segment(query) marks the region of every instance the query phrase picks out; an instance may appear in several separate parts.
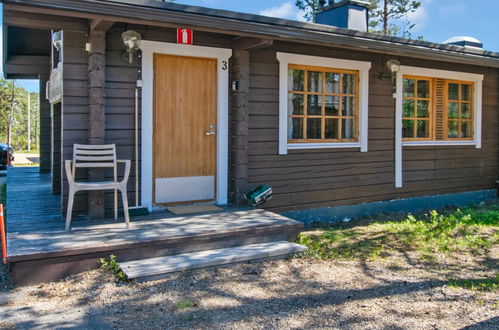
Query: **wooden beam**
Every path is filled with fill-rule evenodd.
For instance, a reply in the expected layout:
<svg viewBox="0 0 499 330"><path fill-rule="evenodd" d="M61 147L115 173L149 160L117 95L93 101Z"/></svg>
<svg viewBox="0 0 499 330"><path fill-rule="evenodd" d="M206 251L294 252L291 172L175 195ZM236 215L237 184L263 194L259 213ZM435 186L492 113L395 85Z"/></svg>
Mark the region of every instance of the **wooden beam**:
<svg viewBox="0 0 499 330"><path fill-rule="evenodd" d="M4 11L4 25L14 26L27 28L42 29L48 30L53 29L62 29L80 31L84 31L87 27L84 21L79 21L74 19L69 19L64 17L40 15L39 13L24 13L9 11Z"/></svg>
<svg viewBox="0 0 499 330"><path fill-rule="evenodd" d="M244 37L236 37L233 42L232 45L234 49L243 50L253 50L261 48L269 47L273 45L273 40L271 39L254 38Z"/></svg>
<svg viewBox="0 0 499 330"><path fill-rule="evenodd" d="M231 190L231 202L237 205L243 205L245 202L243 194L248 191L248 152L249 130L249 101L250 55L248 50L234 50L231 65L231 80L237 81L238 89L231 91L231 129L231 138L232 144L231 151L231 180L230 184Z"/></svg>
<svg viewBox="0 0 499 330"><path fill-rule="evenodd" d="M89 40L92 46L92 50L89 56L88 65L88 84L89 106L88 140L89 144L105 144L105 80L106 56L105 52L106 46L106 31L91 30L89 34ZM92 219L100 219L105 217L105 195L103 191L90 191L88 195L88 210L89 214ZM104 181L105 172L101 169L91 169L89 172L89 177L91 181Z"/></svg>
<svg viewBox="0 0 499 330"><path fill-rule="evenodd" d="M115 21L111 21L99 19L92 19L90 23L90 31L99 31L104 32L110 29L115 23Z"/></svg>

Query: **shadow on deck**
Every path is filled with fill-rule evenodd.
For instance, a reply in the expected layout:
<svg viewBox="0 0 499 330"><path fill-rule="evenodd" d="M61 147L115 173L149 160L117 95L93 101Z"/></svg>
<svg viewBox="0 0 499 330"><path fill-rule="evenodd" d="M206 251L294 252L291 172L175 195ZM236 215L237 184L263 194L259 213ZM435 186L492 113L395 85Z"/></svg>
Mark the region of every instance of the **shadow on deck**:
<svg viewBox="0 0 499 330"><path fill-rule="evenodd" d="M8 187L8 240L9 260L11 264L11 277L14 283L22 285L59 279L69 275L97 267L99 259L113 254L117 256L119 261L125 261L190 252L252 244L288 240L297 234L303 227L302 223L268 211L227 207L223 211L181 216L177 216L167 212L155 213L147 216L133 217L130 229L126 229L123 220L108 219L103 221L87 220L74 221L72 232L64 232L64 220L60 215L60 203L59 196L52 196L50 186L50 177L37 173L37 168L14 168L9 170Z"/></svg>

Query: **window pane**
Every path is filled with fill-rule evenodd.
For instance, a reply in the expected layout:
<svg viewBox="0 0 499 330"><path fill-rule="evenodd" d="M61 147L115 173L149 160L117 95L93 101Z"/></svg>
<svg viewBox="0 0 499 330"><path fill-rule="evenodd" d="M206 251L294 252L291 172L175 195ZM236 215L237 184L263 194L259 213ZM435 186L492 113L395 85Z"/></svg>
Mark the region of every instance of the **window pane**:
<svg viewBox="0 0 499 330"><path fill-rule="evenodd" d="M452 100L458 100L459 98L459 84L450 83L448 89L448 98Z"/></svg>
<svg viewBox="0 0 499 330"><path fill-rule="evenodd" d="M326 87L326 93L333 93L338 94L339 92L339 84L340 74L338 73L331 73L327 72L325 75L326 83L325 89Z"/></svg>
<svg viewBox="0 0 499 330"><path fill-rule="evenodd" d="M303 114L304 104L304 98L303 94L297 94L289 93L288 96L288 115L301 115Z"/></svg>
<svg viewBox="0 0 499 330"><path fill-rule="evenodd" d="M426 80L419 80L417 83L417 97L420 98L429 98L430 96L430 82Z"/></svg>
<svg viewBox="0 0 499 330"><path fill-rule="evenodd" d="M417 114L418 118L428 118L430 117L429 110L429 101L426 101L418 100L417 105Z"/></svg>
<svg viewBox="0 0 499 330"><path fill-rule="evenodd" d="M464 84L462 85L461 86L461 100L471 100L470 95L471 97L471 86L469 85Z"/></svg>
<svg viewBox="0 0 499 330"><path fill-rule="evenodd" d="M343 97L342 110L342 115L345 116L355 116L355 106L354 97Z"/></svg>
<svg viewBox="0 0 499 330"><path fill-rule="evenodd" d="M417 137L420 138L429 138L430 136L429 121L427 120L418 120L417 123Z"/></svg>
<svg viewBox="0 0 499 330"><path fill-rule="evenodd" d="M307 109L308 107L307 114L310 115L321 115L322 113L321 109L322 105L322 96L318 95L308 95L308 100Z"/></svg>
<svg viewBox="0 0 499 330"><path fill-rule="evenodd" d="M470 119L471 117L471 105L468 103L462 103L461 106L461 118L464 119Z"/></svg>
<svg viewBox="0 0 499 330"><path fill-rule="evenodd" d="M402 131L403 131L402 133L404 138L413 138L414 136L414 129L413 131L414 125L414 120L403 120L402 123L403 128Z"/></svg>
<svg viewBox="0 0 499 330"><path fill-rule="evenodd" d="M414 117L414 101L412 100L404 100L403 103L403 117Z"/></svg>
<svg viewBox="0 0 499 330"><path fill-rule="evenodd" d="M329 116L338 116L339 114L339 97L337 96L325 96L325 114Z"/></svg>
<svg viewBox="0 0 499 330"><path fill-rule="evenodd" d="M342 119L342 138L347 139L351 139L355 138L355 133L354 120L352 119Z"/></svg>
<svg viewBox="0 0 499 330"><path fill-rule="evenodd" d="M305 71L301 70L290 69L289 71L288 69L288 87L289 91L304 91L304 72Z"/></svg>
<svg viewBox="0 0 499 330"><path fill-rule="evenodd" d="M455 102L449 102L448 105L448 118L451 119L455 119L459 118L459 103Z"/></svg>
<svg viewBox="0 0 499 330"><path fill-rule="evenodd" d="M470 138L471 136L471 123L470 121L466 121L461 123L461 137L464 138Z"/></svg>
<svg viewBox="0 0 499 330"><path fill-rule="evenodd" d="M309 71L308 74L308 91L311 92L322 92L322 72Z"/></svg>
<svg viewBox="0 0 499 330"><path fill-rule="evenodd" d="M288 118L288 139L302 139L303 137L303 125L304 121L303 118Z"/></svg>
<svg viewBox="0 0 499 330"><path fill-rule="evenodd" d="M355 75L351 74L342 74L343 78L343 93L346 94L354 94L355 92Z"/></svg>
<svg viewBox="0 0 499 330"><path fill-rule="evenodd" d="M338 119L325 119L325 138L328 139L336 139L340 138L338 136L339 129L338 131Z"/></svg>
<svg viewBox="0 0 499 330"><path fill-rule="evenodd" d="M414 80L412 79L404 79L403 82L403 96L406 97L414 97Z"/></svg>
<svg viewBox="0 0 499 330"><path fill-rule="evenodd" d="M458 121L449 121L448 124L448 137L451 138L456 138L459 136L458 131Z"/></svg>
<svg viewBox="0 0 499 330"><path fill-rule="evenodd" d="M308 119L307 120L307 138L310 139L320 139L322 138L321 133L322 129L321 128L321 119L319 118L310 118Z"/></svg>

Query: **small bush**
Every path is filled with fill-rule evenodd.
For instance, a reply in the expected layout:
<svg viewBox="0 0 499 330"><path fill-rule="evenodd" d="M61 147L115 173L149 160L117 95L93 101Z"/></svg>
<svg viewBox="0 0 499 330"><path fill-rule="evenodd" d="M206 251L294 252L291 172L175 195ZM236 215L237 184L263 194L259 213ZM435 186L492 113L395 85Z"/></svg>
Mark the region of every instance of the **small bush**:
<svg viewBox="0 0 499 330"><path fill-rule="evenodd" d="M110 272L117 277L118 281L127 281L128 279L125 273L124 273L119 265L116 260L116 256L114 255L110 255L110 257L106 259L107 258L101 258L100 261L101 265L101 269L103 269Z"/></svg>

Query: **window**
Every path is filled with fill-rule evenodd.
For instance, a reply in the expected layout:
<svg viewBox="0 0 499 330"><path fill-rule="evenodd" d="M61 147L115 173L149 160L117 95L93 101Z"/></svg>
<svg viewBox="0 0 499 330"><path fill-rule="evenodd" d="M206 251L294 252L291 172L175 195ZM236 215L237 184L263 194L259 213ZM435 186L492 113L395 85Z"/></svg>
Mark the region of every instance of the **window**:
<svg viewBox="0 0 499 330"><path fill-rule="evenodd" d="M482 86L484 75L480 74L407 66L402 65L396 77L396 83L395 160L395 187L403 187L403 147L454 146L472 145L481 149L482 110Z"/></svg>
<svg viewBox="0 0 499 330"><path fill-rule="evenodd" d="M360 152L367 152L368 96L369 70L371 66L370 62L357 61L341 59L284 53L278 52L277 57L279 64L279 154L287 154L289 149L346 148L360 148Z"/></svg>
<svg viewBox="0 0 499 330"><path fill-rule="evenodd" d="M315 142L358 142L358 71L334 69L309 66L303 66L290 64L288 68L288 142L294 143Z"/></svg>
<svg viewBox="0 0 499 330"><path fill-rule="evenodd" d="M446 139L472 139L473 135L473 99L472 95L473 85L474 84L456 81L448 81L446 85L447 95L445 108L447 115L447 130Z"/></svg>
<svg viewBox="0 0 499 330"><path fill-rule="evenodd" d="M473 140L474 126L473 106L474 82L464 81L404 75L402 83L402 137L404 141L460 141Z"/></svg>
<svg viewBox="0 0 499 330"><path fill-rule="evenodd" d="M403 138L408 139L427 140L431 139L433 135L431 130L432 124L432 100L431 96L432 86L432 80L426 78L422 78L406 76L403 81L403 112L402 116Z"/></svg>

